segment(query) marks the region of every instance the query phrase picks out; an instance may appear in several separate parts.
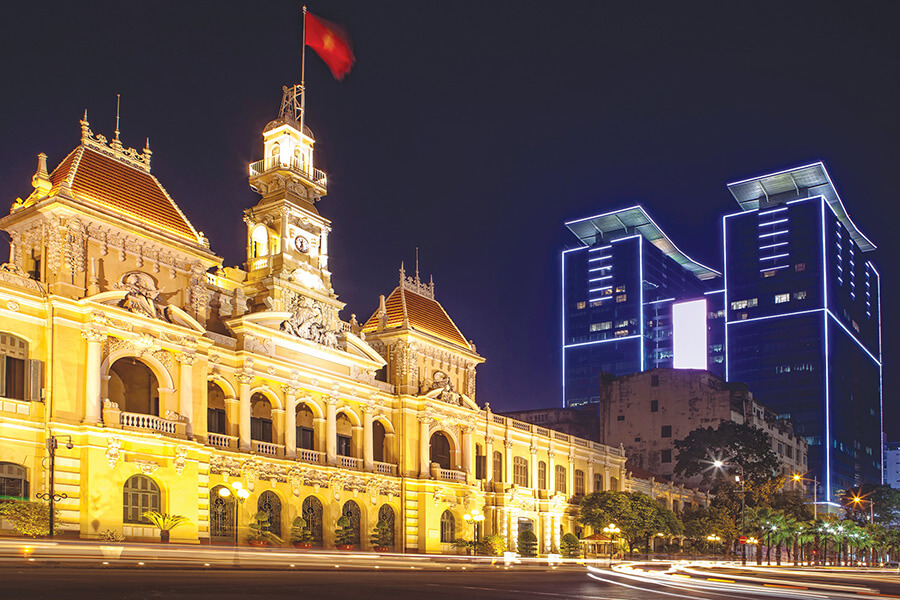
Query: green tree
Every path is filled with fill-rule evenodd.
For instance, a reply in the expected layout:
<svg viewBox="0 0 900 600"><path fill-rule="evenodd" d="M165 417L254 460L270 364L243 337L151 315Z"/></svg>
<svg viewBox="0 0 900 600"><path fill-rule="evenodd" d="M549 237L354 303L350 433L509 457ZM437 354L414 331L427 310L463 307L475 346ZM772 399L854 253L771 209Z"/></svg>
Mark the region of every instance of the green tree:
<svg viewBox="0 0 900 600"><path fill-rule="evenodd" d="M610 524L615 524L621 531L621 537L627 542L630 552L640 545L649 549L649 540L658 533L669 535L677 535L681 533L681 522L676 515L643 493L637 492L626 492L604 491L587 495L581 500L579 522L598 532Z"/></svg>
<svg viewBox="0 0 900 600"><path fill-rule="evenodd" d="M711 465L714 460L723 460L740 465L748 482L761 482L774 478L779 465L779 459L772 449L770 435L759 428L724 420L717 428L709 427L695 429L683 439L675 442L678 456L675 468L676 475L687 477L702 476L703 483L708 484L722 473Z"/></svg>
<svg viewBox="0 0 900 600"><path fill-rule="evenodd" d="M517 539L517 549L519 554L524 557L533 557L537 556L538 540L534 532L526 529L519 532Z"/></svg>
<svg viewBox="0 0 900 600"><path fill-rule="evenodd" d="M705 551L707 550L709 536L716 535L726 542L726 548L730 541L736 538L739 533L732 516L725 508L716 506L704 507L700 506L695 508L688 508L683 511L681 517L683 524L685 537L691 542L692 547Z"/></svg>
<svg viewBox="0 0 900 600"><path fill-rule="evenodd" d="M564 558L578 558L581 554L581 544L577 536L572 533L567 533L562 536L560 542L561 552Z"/></svg>

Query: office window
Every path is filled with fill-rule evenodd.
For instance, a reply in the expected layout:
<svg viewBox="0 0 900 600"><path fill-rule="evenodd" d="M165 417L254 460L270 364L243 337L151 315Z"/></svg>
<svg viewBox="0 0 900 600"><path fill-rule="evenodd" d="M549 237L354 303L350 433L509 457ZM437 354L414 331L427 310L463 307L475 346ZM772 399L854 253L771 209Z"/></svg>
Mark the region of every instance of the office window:
<svg viewBox="0 0 900 600"><path fill-rule="evenodd" d="M672 428L670 425L666 425L661 427L661 437L665 438L669 438L672 437Z"/></svg>
<svg viewBox="0 0 900 600"><path fill-rule="evenodd" d="M794 292L792 296L794 300L801 300L806 299L807 295L807 293L805 290L803 291Z"/></svg>
<svg viewBox="0 0 900 600"><path fill-rule="evenodd" d="M619 303L626 302L627 300L627 296L626 294L616 295L616 302Z"/></svg>
<svg viewBox="0 0 900 600"><path fill-rule="evenodd" d="M783 293L781 294L776 294L775 297L775 302L776 304L785 303L790 301L790 294L788 293Z"/></svg>
<svg viewBox="0 0 900 600"><path fill-rule="evenodd" d="M671 463L672 461L672 451L668 449L665 449L661 451L661 463Z"/></svg>
<svg viewBox="0 0 900 600"><path fill-rule="evenodd" d="M657 400L652 400L650 403L650 411L653 412L658 412L659 409Z"/></svg>
<svg viewBox="0 0 900 600"><path fill-rule="evenodd" d="M586 307L586 303L585 301L581 301L581 302L576 303L576 308L577 310L581 310L585 308Z"/></svg>

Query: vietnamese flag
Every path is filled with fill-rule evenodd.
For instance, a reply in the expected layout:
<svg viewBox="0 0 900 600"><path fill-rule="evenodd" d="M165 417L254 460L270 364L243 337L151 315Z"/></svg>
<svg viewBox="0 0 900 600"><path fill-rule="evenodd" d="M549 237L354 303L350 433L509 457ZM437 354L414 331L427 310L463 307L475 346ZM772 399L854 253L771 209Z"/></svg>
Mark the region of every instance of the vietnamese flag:
<svg viewBox="0 0 900 600"><path fill-rule="evenodd" d="M336 79L342 80L349 71L355 60L349 38L342 28L307 12L305 27L305 44L312 48L328 66Z"/></svg>

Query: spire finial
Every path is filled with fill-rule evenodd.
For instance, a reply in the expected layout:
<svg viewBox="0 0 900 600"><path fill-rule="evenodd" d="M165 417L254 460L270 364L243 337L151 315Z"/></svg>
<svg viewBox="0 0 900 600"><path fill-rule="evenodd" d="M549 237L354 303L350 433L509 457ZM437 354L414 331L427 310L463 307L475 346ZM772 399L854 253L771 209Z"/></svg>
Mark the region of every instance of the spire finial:
<svg viewBox="0 0 900 600"><path fill-rule="evenodd" d="M404 263L402 260L399 272L401 285L404 283L405 279L405 272Z"/></svg>
<svg viewBox="0 0 900 600"><path fill-rule="evenodd" d="M80 123L82 131L82 141L92 138L92 133L89 126L87 109L85 109L83 117Z"/></svg>
<svg viewBox="0 0 900 600"><path fill-rule="evenodd" d="M420 283L419 270L419 251L418 247L416 247L415 252L416 261L415 266L415 281L417 285Z"/></svg>
<svg viewBox="0 0 900 600"><path fill-rule="evenodd" d="M119 137L120 131L119 132L120 114L120 94L117 93L117 105L115 135L114 141L119 141Z"/></svg>

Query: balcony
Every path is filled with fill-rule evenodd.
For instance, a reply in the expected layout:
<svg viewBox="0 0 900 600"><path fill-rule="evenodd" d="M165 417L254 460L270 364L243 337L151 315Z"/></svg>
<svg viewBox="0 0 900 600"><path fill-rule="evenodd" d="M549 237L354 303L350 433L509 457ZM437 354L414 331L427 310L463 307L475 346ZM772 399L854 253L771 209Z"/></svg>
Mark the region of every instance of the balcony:
<svg viewBox="0 0 900 600"><path fill-rule="evenodd" d="M337 455L338 462L338 466L349 469L356 470L362 470L363 466L363 460L358 458L347 456Z"/></svg>
<svg viewBox="0 0 900 600"><path fill-rule="evenodd" d="M183 423L174 420L170 420L152 415L136 413L120 412L121 417L120 423L123 428L128 428L152 431L175 436L183 436L185 432Z"/></svg>
<svg viewBox="0 0 900 600"><path fill-rule="evenodd" d="M324 464L325 460L325 453L307 449L297 448L296 455L298 460L305 462L319 464Z"/></svg>
<svg viewBox="0 0 900 600"><path fill-rule="evenodd" d="M452 469L437 468L435 471L436 479L447 481L465 483L467 480L465 472Z"/></svg>
<svg viewBox="0 0 900 600"><path fill-rule="evenodd" d="M393 464L375 461L374 464L375 472L381 474L393 476L397 475L397 466Z"/></svg>
<svg viewBox="0 0 900 600"><path fill-rule="evenodd" d="M275 457L284 456L284 446L277 444L256 440L251 440L251 447L252 451L258 454Z"/></svg>
<svg viewBox="0 0 900 600"><path fill-rule="evenodd" d="M216 447L234 450L238 448L238 439L237 437L214 433L208 433L208 444Z"/></svg>
<svg viewBox="0 0 900 600"><path fill-rule="evenodd" d="M275 170L284 170L298 175L305 179L312 184L318 187L324 192L327 188L327 177L325 173L318 169L306 167L298 158L287 156L277 155L249 164L249 174L251 178L256 177Z"/></svg>

